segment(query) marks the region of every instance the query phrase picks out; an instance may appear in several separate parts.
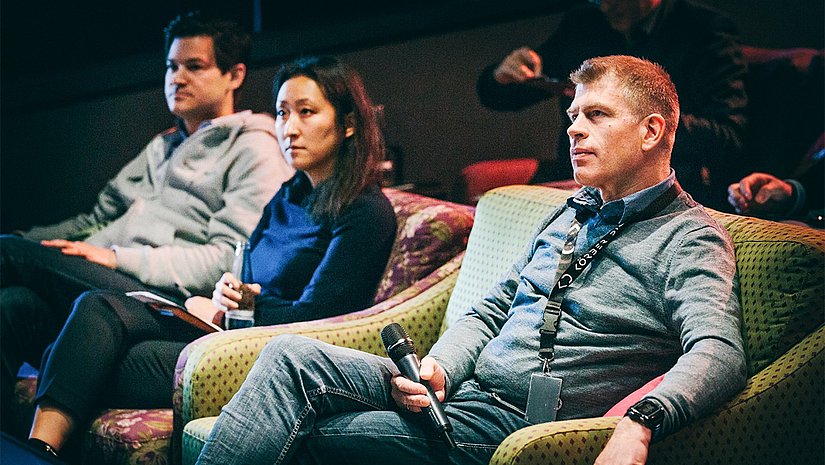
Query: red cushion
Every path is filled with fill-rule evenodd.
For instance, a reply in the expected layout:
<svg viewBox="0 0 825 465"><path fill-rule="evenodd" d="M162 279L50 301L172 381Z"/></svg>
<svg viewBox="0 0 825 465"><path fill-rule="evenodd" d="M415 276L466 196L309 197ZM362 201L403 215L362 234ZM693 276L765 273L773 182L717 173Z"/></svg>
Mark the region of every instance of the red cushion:
<svg viewBox="0 0 825 465"><path fill-rule="evenodd" d="M660 383L664 376L665 375L658 376L627 396L616 404L609 410L605 413L604 417L617 416L624 416L629 407L630 407L639 401Z"/></svg>
<svg viewBox="0 0 825 465"><path fill-rule="evenodd" d="M513 159L480 161L467 166L462 170L461 175L465 184L465 200L473 204L477 202L481 195L491 189L508 185L521 184L527 184L532 178L538 167L538 160L533 158L517 158Z"/></svg>

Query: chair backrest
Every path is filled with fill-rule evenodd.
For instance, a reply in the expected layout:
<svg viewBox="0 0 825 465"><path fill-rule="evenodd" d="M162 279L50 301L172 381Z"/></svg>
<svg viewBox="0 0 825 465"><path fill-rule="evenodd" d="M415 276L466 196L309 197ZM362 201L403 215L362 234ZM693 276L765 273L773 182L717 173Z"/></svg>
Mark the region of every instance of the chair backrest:
<svg viewBox="0 0 825 465"><path fill-rule="evenodd" d="M531 158L516 158L501 160L489 160L473 163L462 169L461 174L464 190L464 200L474 205L484 193L494 188L509 185L528 184L538 169L539 159Z"/></svg>
<svg viewBox="0 0 825 465"><path fill-rule="evenodd" d="M523 185L503 187L487 192L478 203L476 210L475 223L468 242L466 252L458 278L447 308L442 330L469 310L472 304L485 295L525 250L530 239L541 221L558 206L565 202L572 192L553 188Z"/></svg>
<svg viewBox="0 0 825 465"><path fill-rule="evenodd" d="M398 226L397 236L374 300L378 304L420 280L464 250L473 225L474 207L449 202L386 187L383 191L390 201L396 214Z"/></svg>
<svg viewBox="0 0 825 465"><path fill-rule="evenodd" d="M823 324L823 303L825 299L825 231L806 227L723 213L708 209L709 213L730 232L734 244L740 283L743 334L748 360L749 375L755 374ZM460 317L498 281L526 247L539 222L573 192L538 186L508 186L488 192L478 204L475 221L457 282L448 305L442 331Z"/></svg>

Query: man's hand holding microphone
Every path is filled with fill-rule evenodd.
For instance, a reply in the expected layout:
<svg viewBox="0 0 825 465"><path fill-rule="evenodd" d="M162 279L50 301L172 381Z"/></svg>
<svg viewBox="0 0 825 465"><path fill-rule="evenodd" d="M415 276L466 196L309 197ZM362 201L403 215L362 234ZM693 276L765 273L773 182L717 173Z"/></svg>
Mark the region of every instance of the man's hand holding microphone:
<svg viewBox="0 0 825 465"><path fill-rule="evenodd" d="M417 356L414 345L402 327L396 323L391 323L382 330L381 335L388 354L398 368L401 374L391 380L391 395L399 407L414 412L425 412L429 416L434 427L450 448L455 448L456 444L451 435L453 429L440 403L445 399L446 391L446 374L442 367L431 357L425 357L420 362Z"/></svg>

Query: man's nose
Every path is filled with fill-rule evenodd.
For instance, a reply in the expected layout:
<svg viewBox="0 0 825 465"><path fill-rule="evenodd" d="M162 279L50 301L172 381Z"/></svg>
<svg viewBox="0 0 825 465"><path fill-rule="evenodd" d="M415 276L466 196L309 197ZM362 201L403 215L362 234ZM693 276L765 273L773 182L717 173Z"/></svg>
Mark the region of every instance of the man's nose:
<svg viewBox="0 0 825 465"><path fill-rule="evenodd" d="M587 135L584 123L580 122L581 118L577 118L577 119L573 121L567 129L567 133L570 139L578 139L586 137Z"/></svg>
<svg viewBox="0 0 825 465"><path fill-rule="evenodd" d="M168 79L169 83L174 84L184 84L186 81L185 74L185 70L181 67L175 70L169 70L168 73L169 74Z"/></svg>

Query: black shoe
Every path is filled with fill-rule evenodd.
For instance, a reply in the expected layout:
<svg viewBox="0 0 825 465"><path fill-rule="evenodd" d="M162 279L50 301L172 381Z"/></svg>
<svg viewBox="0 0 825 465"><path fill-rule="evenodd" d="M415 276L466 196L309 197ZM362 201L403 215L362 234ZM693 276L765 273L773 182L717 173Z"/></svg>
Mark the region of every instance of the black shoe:
<svg viewBox="0 0 825 465"><path fill-rule="evenodd" d="M46 448L47 444L42 441L21 441L5 433L0 433L0 463L4 464L35 465L65 465L65 462L58 459L50 446L51 452L47 452Z"/></svg>
<svg viewBox="0 0 825 465"><path fill-rule="evenodd" d="M57 451L50 445L44 441L36 438L29 438L27 441L27 445L32 449L36 451L42 455L46 456L50 458L59 458Z"/></svg>

